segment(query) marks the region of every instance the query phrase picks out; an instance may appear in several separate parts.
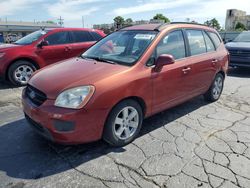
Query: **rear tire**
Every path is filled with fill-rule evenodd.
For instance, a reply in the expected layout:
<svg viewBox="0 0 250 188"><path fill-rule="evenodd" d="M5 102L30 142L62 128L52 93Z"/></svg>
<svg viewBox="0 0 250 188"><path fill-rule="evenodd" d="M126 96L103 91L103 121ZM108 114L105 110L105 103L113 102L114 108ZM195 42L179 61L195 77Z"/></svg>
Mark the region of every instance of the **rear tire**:
<svg viewBox="0 0 250 188"><path fill-rule="evenodd" d="M224 78L223 74L219 73L215 76L215 78L209 89L204 95L205 100L209 102L213 102L217 101L220 97L223 90L224 84Z"/></svg>
<svg viewBox="0 0 250 188"><path fill-rule="evenodd" d="M9 80L13 85L18 86L25 86L28 82L29 78L31 77L32 73L36 71L37 69L31 62L22 60L21 60L14 62L10 67L8 72L8 76Z"/></svg>
<svg viewBox="0 0 250 188"><path fill-rule="evenodd" d="M120 103L113 108L109 115L105 125L103 135L103 139L111 145L116 147L120 147L126 145L134 140L138 135L140 131L142 124L143 118L143 114L141 106L135 101L133 100L125 100Z"/></svg>

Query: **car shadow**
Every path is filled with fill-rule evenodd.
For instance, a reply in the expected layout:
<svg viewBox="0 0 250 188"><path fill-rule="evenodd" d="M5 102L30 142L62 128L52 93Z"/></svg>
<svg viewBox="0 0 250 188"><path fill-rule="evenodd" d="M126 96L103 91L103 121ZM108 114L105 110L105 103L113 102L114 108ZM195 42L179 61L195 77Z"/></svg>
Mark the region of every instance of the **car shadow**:
<svg viewBox="0 0 250 188"><path fill-rule="evenodd" d="M1 78L0 79L0 89L4 89L17 88L17 87L12 85L8 82L4 80Z"/></svg>
<svg viewBox="0 0 250 188"><path fill-rule="evenodd" d="M249 78L250 78L250 68L229 68L228 75L228 76L233 77Z"/></svg>
<svg viewBox="0 0 250 188"><path fill-rule="evenodd" d="M24 118L19 120L0 126L0 136L1 140L0 147L0 171L5 172L7 176L16 178L29 179L37 179L60 173L77 167L81 165L111 152L121 153L126 151L126 147L120 148L109 147L104 141L100 141L92 143L73 146L64 146L52 143L42 138L32 131ZM190 101L179 106L155 115L145 120L139 136L140 137L169 123L198 109L207 104L203 99L203 97L198 97Z"/></svg>

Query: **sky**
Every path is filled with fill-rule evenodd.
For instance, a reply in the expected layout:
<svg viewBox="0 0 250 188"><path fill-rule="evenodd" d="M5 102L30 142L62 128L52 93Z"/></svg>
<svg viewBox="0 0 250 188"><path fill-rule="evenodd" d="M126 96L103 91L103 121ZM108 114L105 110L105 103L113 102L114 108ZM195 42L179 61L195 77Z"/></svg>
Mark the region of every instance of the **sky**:
<svg viewBox="0 0 250 188"><path fill-rule="evenodd" d="M82 18L83 17L85 27L92 27L93 24L109 23L113 23L113 18L119 15L125 18L131 18L134 20L148 20L158 13L162 13L172 21L185 21L188 19L197 21L200 23L204 23L207 19L217 18L222 26L224 26L226 13L226 9L238 9L246 11L250 11L250 5L249 0L0 0L0 19L4 20L23 21L45 21L49 20L57 22L60 15L64 20L64 27L83 27Z"/></svg>

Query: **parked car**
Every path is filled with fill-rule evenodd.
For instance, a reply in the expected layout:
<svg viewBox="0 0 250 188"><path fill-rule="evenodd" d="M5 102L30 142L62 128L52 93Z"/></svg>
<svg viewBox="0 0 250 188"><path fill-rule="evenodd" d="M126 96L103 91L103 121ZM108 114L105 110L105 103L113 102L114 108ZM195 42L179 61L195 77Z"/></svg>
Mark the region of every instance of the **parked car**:
<svg viewBox="0 0 250 188"><path fill-rule="evenodd" d="M11 34L11 33L7 35L5 41L7 43L12 43L18 40L20 38L16 35L18 34Z"/></svg>
<svg viewBox="0 0 250 188"><path fill-rule="evenodd" d="M226 44L226 48L227 48L230 54L230 61L229 65L233 67L250 67L250 31L247 31L243 32L231 42Z"/></svg>
<svg viewBox="0 0 250 188"><path fill-rule="evenodd" d="M227 43L232 41L242 32L232 31L226 31L222 32L219 32L220 35L224 43Z"/></svg>
<svg viewBox="0 0 250 188"><path fill-rule="evenodd" d="M97 41L104 37L105 35L102 31L98 30L78 28L58 28L54 29L50 29L40 30L32 33L15 42L14 44L8 44L0 46L0 76L2 76L7 80L11 81L12 84L20 86L22 85L26 85L32 73L38 69L42 68L50 64L67 59L80 55L81 53L85 51Z"/></svg>
<svg viewBox="0 0 250 188"><path fill-rule="evenodd" d="M28 122L38 133L55 142L66 144L73 144L84 143L98 140L102 138L113 146L122 146L129 143L136 138L142 126L143 119L169 108L178 105L199 95L203 95L207 101L214 101L218 100L223 89L223 85L228 66L228 53L219 35L214 29L201 25L173 23L171 24L152 24L127 27L109 35L94 45L79 57L71 59L59 64L55 64L37 72L32 76L22 94L23 111Z"/></svg>

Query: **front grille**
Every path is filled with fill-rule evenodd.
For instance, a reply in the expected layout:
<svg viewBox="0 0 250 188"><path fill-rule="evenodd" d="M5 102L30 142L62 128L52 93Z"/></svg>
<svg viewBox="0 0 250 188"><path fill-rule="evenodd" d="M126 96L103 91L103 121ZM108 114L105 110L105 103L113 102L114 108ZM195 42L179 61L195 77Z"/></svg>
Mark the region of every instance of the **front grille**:
<svg viewBox="0 0 250 188"><path fill-rule="evenodd" d="M250 57L250 50L229 50L230 55L236 57Z"/></svg>
<svg viewBox="0 0 250 188"><path fill-rule="evenodd" d="M45 94L39 90L29 85L28 84L25 90L25 94L28 99L36 106L39 106L43 104L47 99L47 98L46 94Z"/></svg>

